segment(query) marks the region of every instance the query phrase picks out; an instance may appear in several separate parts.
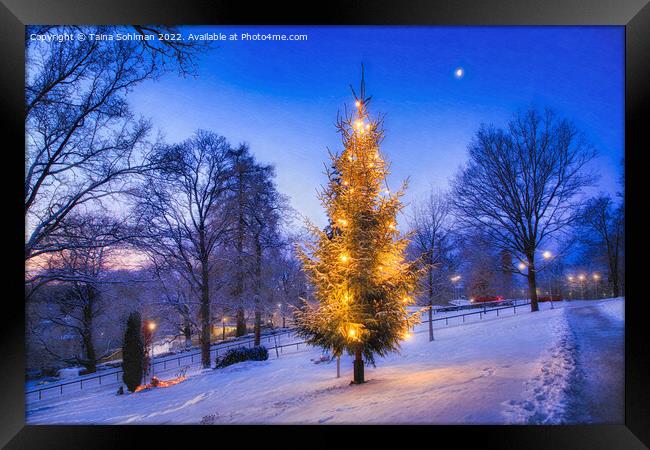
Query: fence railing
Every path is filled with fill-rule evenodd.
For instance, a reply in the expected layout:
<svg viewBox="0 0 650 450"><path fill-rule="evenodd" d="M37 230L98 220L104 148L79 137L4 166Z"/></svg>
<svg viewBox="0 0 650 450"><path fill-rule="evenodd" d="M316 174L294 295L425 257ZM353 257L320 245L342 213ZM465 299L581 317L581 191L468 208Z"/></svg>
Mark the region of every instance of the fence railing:
<svg viewBox="0 0 650 450"><path fill-rule="evenodd" d="M59 395L63 395L65 386L79 385L79 390L83 390L84 385L96 386L121 383L122 369L116 370L81 379L73 380L37 388L26 392L26 396L33 395L38 395L38 400L42 400L44 391L59 390ZM480 320L489 313L494 313L499 318L500 311L513 309L515 315L517 308L530 304L530 300L520 301L511 301L505 306L495 306L487 303L479 305L460 305L458 310L473 310L470 312L437 318L432 317L431 322L444 322L447 327L452 319L461 318L463 324L467 316L479 315ZM184 352L177 356L169 356L157 361L154 358L153 374L158 374L194 364L200 363L201 353L200 349L189 352ZM283 332L261 336L261 342L274 340L275 345L267 348L269 352L275 351L277 357L284 353L284 349L290 349L294 347L298 350L300 346L308 345L303 341L277 345L277 337L284 335L293 334L295 330L290 329ZM254 346L254 339L225 343L215 343L211 349L211 358L215 358L231 348L246 346L250 347ZM429 320L421 320L420 325L428 324ZM424 307L420 312L425 312L431 307ZM489 302L502 304L504 302Z"/></svg>
<svg viewBox="0 0 650 450"><path fill-rule="evenodd" d="M43 400L43 392L58 390L61 396L64 392L64 388L74 385L79 385L79 390L83 390L84 386L101 386L109 384L121 383L122 368L113 370L107 370L92 376L85 376L85 377L65 382L57 382L53 384L26 391L25 395L38 396L38 400ZM154 374L161 373L179 368L184 365L200 363L201 357L201 349L182 352L178 355L160 357L159 361L154 358L153 369ZM226 343L213 343L211 350L211 359L215 358L229 349L236 347L248 346L249 348L254 346L254 339L249 339L244 341L237 341ZM282 332L261 336L260 342L275 340L281 336L293 334L294 330L290 329ZM287 344L284 346L291 346L295 344Z"/></svg>
<svg viewBox="0 0 650 450"><path fill-rule="evenodd" d="M438 322L445 321L445 325L449 325L450 319L461 318L463 323L465 323L465 317L468 316L479 315L479 319L481 319L489 313L496 312L496 317L499 317L499 311L514 309L512 310L515 315L518 307L530 305L530 300L526 300L519 303L515 301L510 304L505 306L489 307L487 305L477 308L476 305L471 305L474 307L469 309L478 309L479 310L451 316L447 316L439 318L431 318L431 320L426 319L420 322L420 325L429 323L430 322ZM430 307L426 307L419 311L424 314Z"/></svg>

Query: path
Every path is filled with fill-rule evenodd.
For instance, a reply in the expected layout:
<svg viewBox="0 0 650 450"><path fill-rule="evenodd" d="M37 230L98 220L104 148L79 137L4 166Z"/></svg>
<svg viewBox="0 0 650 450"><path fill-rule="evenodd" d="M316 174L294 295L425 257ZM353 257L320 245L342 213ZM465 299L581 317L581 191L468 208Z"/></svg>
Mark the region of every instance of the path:
<svg viewBox="0 0 650 450"><path fill-rule="evenodd" d="M566 421L570 423L598 423L619 424L624 422L624 326L606 314L598 305L579 308L569 308L565 311L577 346L577 369L569 390L569 397Z"/></svg>

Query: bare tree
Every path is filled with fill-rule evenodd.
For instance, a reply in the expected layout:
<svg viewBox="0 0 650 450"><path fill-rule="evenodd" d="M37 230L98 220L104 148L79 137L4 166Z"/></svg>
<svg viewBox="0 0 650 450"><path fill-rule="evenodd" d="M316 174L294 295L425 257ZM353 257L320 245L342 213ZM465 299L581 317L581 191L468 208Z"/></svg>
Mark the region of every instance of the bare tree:
<svg viewBox="0 0 650 450"><path fill-rule="evenodd" d="M414 203L413 211L409 224L412 234L410 246L423 263L425 267L425 272L422 280L423 290L427 297L429 308L429 339L433 341L432 309L435 299L439 299L449 282L447 277L449 273L445 268L449 266L449 232L450 207L447 195L441 191L432 189L424 200L418 203Z"/></svg>
<svg viewBox="0 0 650 450"><path fill-rule="evenodd" d="M158 292L158 296L152 304L166 323L170 326L173 333L172 339L183 338L185 347L189 348L192 344L192 337L195 331L201 329L196 319L199 315L199 302L191 287L177 271L171 270L167 265L159 266L160 260L155 257L151 259L153 276L156 281L155 287Z"/></svg>
<svg viewBox="0 0 650 450"><path fill-rule="evenodd" d="M276 287L280 301L279 312L284 320L282 326L286 327L286 317L291 315L292 307L300 306L302 299L307 297L309 287L301 263L295 256L291 250L295 245L296 240L292 237L285 239L286 247L277 252L274 266L275 270Z"/></svg>
<svg viewBox="0 0 650 450"><path fill-rule="evenodd" d="M137 240L138 246L155 260L158 266L178 273L198 296L200 305L202 363L205 368L210 367L211 308L214 280L212 276L215 266L216 249L224 242L230 231L229 215L224 210L230 189L231 167L228 156L230 148L225 138L210 132L198 131L195 136L178 145L163 147L157 150L156 160L161 169L151 172L144 183L134 193L137 199L134 212L138 214L139 236Z"/></svg>
<svg viewBox="0 0 650 450"><path fill-rule="evenodd" d="M461 236L458 243L459 257L462 261L464 283L468 294L473 297L480 296L494 296L501 288L502 283L500 277L503 262L507 260L499 249L481 229L465 229Z"/></svg>
<svg viewBox="0 0 650 450"><path fill-rule="evenodd" d="M231 296L236 318L236 336L243 336L247 331L245 312L245 301L244 297L246 290L247 261L250 257L250 246L247 237L252 224L250 213L254 199L252 186L255 175L260 169L246 145L242 145L230 151L233 168L232 197L231 208L234 222L233 233L234 258L231 273L233 279L230 285Z"/></svg>
<svg viewBox="0 0 650 450"><path fill-rule="evenodd" d="M93 246L75 245L72 238L71 248L49 255L47 266L40 275L44 279L57 281L57 287L51 290L45 307L37 311L38 320L60 327L64 332L73 332L78 338L80 352L72 356L61 355L46 339L41 339L42 346L59 361L83 365L90 372L95 372L98 362L110 353L110 343L103 352L98 352L96 346L97 320L106 313L107 284L112 276L110 272L112 248L98 245ZM78 239L84 241L96 239L100 242L105 231L107 219L97 215L90 215L85 217L76 217Z"/></svg>
<svg viewBox="0 0 650 450"><path fill-rule="evenodd" d="M469 162L459 172L452 182L453 192L453 202L460 224L465 227L481 228L502 248L508 250L527 266L527 278L532 311L538 311L536 287L536 253L541 245L574 222L578 215L577 194L594 179L583 169L596 153L588 146L571 123L566 120L558 120L549 109L542 113L532 109L514 116L507 130L481 126L469 148ZM516 272L524 274L522 270L512 269Z"/></svg>
<svg viewBox="0 0 650 450"><path fill-rule="evenodd" d="M257 174L254 185L250 212L251 224L250 229L253 252L252 276L253 280L253 296L255 316L255 345L260 345L261 323L261 315L269 301L264 302L261 294L265 291L270 292L269 286L264 286L265 281L269 282L273 271L268 271L268 276L263 276L263 264L271 259L268 254L272 250L278 249L284 245L284 241L280 233L280 226L283 211L287 209L287 201L277 190L273 181L274 173L271 166L262 166Z"/></svg>
<svg viewBox="0 0 650 450"><path fill-rule="evenodd" d="M622 253L624 234L624 223L622 206L617 208L609 196L603 195L588 200L582 212L578 230L578 237L582 243L604 257L608 272L608 280L613 296L618 297L621 291L620 280L620 275L622 264Z"/></svg>
<svg viewBox="0 0 650 450"><path fill-rule="evenodd" d="M144 80L155 78L174 67L184 74L192 71L192 58L203 46L181 42L159 40L117 41L102 41L91 39L60 42L54 40L47 42L26 39L27 72L26 77L25 114L26 136L25 213L26 229L25 262L39 256L69 248L72 242L55 236L71 212L84 207L88 210L98 207L102 201L123 191L132 177L149 168L146 137L150 129L149 121L133 117L126 102L126 94ZM28 27L26 33L111 33L117 30L125 31L123 27L41 27ZM138 27L126 29L147 35L173 31L170 27Z"/></svg>

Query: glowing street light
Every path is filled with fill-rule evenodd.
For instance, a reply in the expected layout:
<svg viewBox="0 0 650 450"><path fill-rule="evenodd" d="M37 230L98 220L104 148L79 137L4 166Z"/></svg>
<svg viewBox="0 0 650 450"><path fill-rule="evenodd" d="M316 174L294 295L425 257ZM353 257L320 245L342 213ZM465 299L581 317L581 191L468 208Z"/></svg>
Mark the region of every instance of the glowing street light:
<svg viewBox="0 0 650 450"><path fill-rule="evenodd" d="M223 317L222 318L222 340L225 340L225 327L227 319L227 317L225 316Z"/></svg>
<svg viewBox="0 0 650 450"><path fill-rule="evenodd" d="M151 348L151 378L153 381L154 375L154 332L156 328L156 324L154 321L150 320L147 325L148 330L151 332L150 340Z"/></svg>
<svg viewBox="0 0 650 450"><path fill-rule="evenodd" d="M586 278L586 276L585 274L581 274L577 277L580 281L581 296L584 301L584 282Z"/></svg>
<svg viewBox="0 0 650 450"><path fill-rule="evenodd" d="M596 284L596 297L599 298L599 281L601 277L600 276L598 273L594 273L593 276L593 278Z"/></svg>
<svg viewBox="0 0 650 450"><path fill-rule="evenodd" d="M454 300L458 298L457 286L457 282L461 279L461 276L460 275L456 275L454 276L453 276L449 279L452 281L453 289L453 294Z"/></svg>
<svg viewBox="0 0 650 450"><path fill-rule="evenodd" d="M282 307L282 303L278 303L278 305L277 305L280 310L282 317L282 328L285 328L285 317L284 310Z"/></svg>
<svg viewBox="0 0 650 450"><path fill-rule="evenodd" d="M518 264L518 268L521 272L522 271L526 269L526 264L522 262Z"/></svg>
<svg viewBox="0 0 650 450"><path fill-rule="evenodd" d="M544 251L543 254L542 253L544 259L550 259L552 257L552 253L551 252L547 250L548 251Z"/></svg>

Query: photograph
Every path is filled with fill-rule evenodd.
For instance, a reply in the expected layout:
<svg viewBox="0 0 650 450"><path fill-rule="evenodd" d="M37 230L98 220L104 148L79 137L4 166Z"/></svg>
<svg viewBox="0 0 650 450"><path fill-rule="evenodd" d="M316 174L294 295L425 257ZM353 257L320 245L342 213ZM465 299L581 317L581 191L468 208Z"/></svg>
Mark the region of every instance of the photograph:
<svg viewBox="0 0 650 450"><path fill-rule="evenodd" d="M24 422L32 425L626 425L626 26L250 25L78 25L26 25L24 37Z"/></svg>

